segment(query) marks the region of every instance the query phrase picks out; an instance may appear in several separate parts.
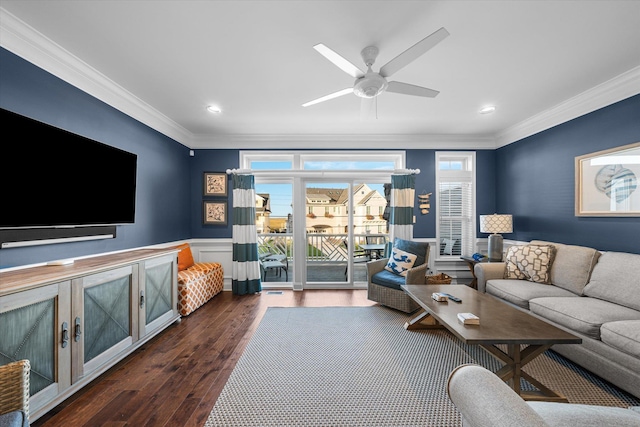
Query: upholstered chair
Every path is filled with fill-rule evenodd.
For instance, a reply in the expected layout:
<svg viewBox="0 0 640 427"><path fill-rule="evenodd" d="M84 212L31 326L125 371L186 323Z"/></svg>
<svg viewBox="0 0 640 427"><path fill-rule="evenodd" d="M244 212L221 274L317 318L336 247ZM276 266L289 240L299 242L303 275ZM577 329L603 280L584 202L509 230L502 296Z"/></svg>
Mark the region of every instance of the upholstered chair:
<svg viewBox="0 0 640 427"><path fill-rule="evenodd" d="M419 305L404 292L400 286L404 284L426 284L426 274L428 265L429 249L429 243L416 242L395 238L389 257L367 262L368 299L377 302L381 305L408 313L412 313L418 309ZM412 265L403 264L403 260L410 259L412 255L416 256Z"/></svg>
<svg viewBox="0 0 640 427"><path fill-rule="evenodd" d="M449 376L447 390L449 397L460 413L465 427L547 427L554 426L599 427L603 426L632 427L640 426L640 407L625 408L538 401L525 401L494 373L479 365L467 364L458 366Z"/></svg>

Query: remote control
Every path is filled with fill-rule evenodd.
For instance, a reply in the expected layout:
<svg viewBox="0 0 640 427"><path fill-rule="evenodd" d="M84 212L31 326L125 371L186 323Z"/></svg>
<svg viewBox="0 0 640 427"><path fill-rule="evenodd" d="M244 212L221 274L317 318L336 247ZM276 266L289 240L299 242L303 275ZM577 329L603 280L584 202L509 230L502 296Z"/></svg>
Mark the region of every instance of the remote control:
<svg viewBox="0 0 640 427"><path fill-rule="evenodd" d="M445 295L451 300L458 303L461 303L462 301L461 299L452 295L446 293L443 295Z"/></svg>

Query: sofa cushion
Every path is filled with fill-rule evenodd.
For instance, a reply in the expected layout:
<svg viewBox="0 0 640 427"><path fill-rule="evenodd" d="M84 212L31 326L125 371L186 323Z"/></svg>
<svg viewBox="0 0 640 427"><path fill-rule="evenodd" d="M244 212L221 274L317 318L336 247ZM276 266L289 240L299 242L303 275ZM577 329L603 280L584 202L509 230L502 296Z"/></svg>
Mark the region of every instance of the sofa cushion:
<svg viewBox="0 0 640 427"><path fill-rule="evenodd" d="M632 308L636 310L640 310L640 254L636 254L613 252L605 252L600 257L593 270L590 281L585 287L583 293L584 295L613 302L626 307Z"/></svg>
<svg viewBox="0 0 640 427"><path fill-rule="evenodd" d="M383 270L371 276L371 282L379 285L398 290L402 290L400 286L405 284L406 280L404 276L397 275L387 270Z"/></svg>
<svg viewBox="0 0 640 427"><path fill-rule="evenodd" d="M549 275L555 252L555 247L551 245L523 245L519 246L510 246L505 257L506 266L504 279L523 279L539 283L549 283L550 279Z"/></svg>
<svg viewBox="0 0 640 427"><path fill-rule="evenodd" d="M599 340L601 326L605 323L623 320L640 320L640 312L599 299L574 296L569 298L565 297L548 297L536 298L529 301L529 308L531 312L560 325L587 336Z"/></svg>
<svg viewBox="0 0 640 427"><path fill-rule="evenodd" d="M529 244L542 245L553 245L556 249L555 257L551 268L550 277L550 283L573 292L579 295L581 295L585 286L589 281L594 266L597 262L601 253L595 249L581 246L569 245L543 241L533 240Z"/></svg>
<svg viewBox="0 0 640 427"><path fill-rule="evenodd" d="M530 300L536 298L548 296L561 297L574 297L574 294L566 290L554 286L521 280L513 279L492 279L487 282L486 287L486 292L502 299L522 308L528 309Z"/></svg>
<svg viewBox="0 0 640 427"><path fill-rule="evenodd" d="M398 275L406 276L409 269L413 267L417 257L417 255L404 251L398 248L394 247L391 252L388 262L384 269Z"/></svg>
<svg viewBox="0 0 640 427"><path fill-rule="evenodd" d="M623 352L640 359L640 320L629 320L625 321L616 321L603 324L601 328L601 338L602 342L611 346Z"/></svg>

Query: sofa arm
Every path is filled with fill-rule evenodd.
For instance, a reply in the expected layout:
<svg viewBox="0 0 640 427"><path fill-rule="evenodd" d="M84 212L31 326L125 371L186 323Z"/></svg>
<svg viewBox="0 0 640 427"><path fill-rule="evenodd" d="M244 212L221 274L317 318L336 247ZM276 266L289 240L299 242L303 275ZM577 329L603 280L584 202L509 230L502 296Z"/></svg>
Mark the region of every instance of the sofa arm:
<svg viewBox="0 0 640 427"><path fill-rule="evenodd" d="M504 277L504 273L506 265L506 263L502 262L487 262L483 263L477 263L474 267L474 274L477 279L477 290L484 293L486 290L486 281L494 279L500 279Z"/></svg>
<svg viewBox="0 0 640 427"><path fill-rule="evenodd" d="M465 427L544 427L549 425L533 409L504 382L496 375L490 371L478 365L467 364L459 366L448 376L447 391L449 397L461 414Z"/></svg>
<svg viewBox="0 0 640 427"><path fill-rule="evenodd" d="M372 276L377 273L383 270L386 265L387 265L389 258L382 258L380 259L367 262L367 273L368 281L370 282Z"/></svg>

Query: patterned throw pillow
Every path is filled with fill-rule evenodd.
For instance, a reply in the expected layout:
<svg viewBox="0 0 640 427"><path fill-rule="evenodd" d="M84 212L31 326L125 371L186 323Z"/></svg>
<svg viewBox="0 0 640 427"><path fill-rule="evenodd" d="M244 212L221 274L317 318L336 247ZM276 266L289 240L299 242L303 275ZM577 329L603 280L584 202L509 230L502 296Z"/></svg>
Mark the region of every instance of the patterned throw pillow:
<svg viewBox="0 0 640 427"><path fill-rule="evenodd" d="M550 270L555 254L555 247L551 245L524 245L522 246L511 246L508 250L505 259L506 263L505 278L510 279L523 279L539 283L550 284Z"/></svg>
<svg viewBox="0 0 640 427"><path fill-rule="evenodd" d="M391 255L385 269L395 274L403 276L407 276L407 271L412 268L418 256L394 247L392 251Z"/></svg>

